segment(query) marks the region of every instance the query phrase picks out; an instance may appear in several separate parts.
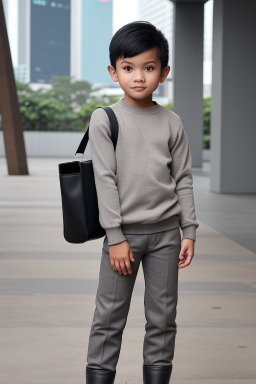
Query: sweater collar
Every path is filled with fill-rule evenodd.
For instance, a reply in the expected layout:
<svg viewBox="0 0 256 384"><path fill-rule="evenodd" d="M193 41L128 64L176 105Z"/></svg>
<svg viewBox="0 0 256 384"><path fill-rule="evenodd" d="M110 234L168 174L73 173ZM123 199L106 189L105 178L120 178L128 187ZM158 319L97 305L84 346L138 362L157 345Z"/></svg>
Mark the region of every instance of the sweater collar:
<svg viewBox="0 0 256 384"><path fill-rule="evenodd" d="M116 104L120 106L122 108L128 111L143 115L151 115L156 114L160 112L161 108L160 104L159 104L155 101L152 102L156 105L153 107L142 107L134 106L128 103L122 98Z"/></svg>

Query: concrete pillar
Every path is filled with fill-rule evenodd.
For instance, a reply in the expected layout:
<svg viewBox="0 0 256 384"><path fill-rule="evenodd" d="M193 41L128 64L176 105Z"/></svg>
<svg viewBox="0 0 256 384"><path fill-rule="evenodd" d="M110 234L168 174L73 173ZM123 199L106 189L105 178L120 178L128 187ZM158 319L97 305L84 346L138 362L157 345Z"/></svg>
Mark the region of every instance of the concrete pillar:
<svg viewBox="0 0 256 384"><path fill-rule="evenodd" d="M204 1L190 1L174 0L174 45L172 54L173 60L172 68L174 81L173 86L174 110L181 118L189 139L192 156L192 163L193 167L202 167L202 161L203 122L203 45L204 23Z"/></svg>
<svg viewBox="0 0 256 384"><path fill-rule="evenodd" d="M212 103L211 126L211 191L223 193L256 193L256 116L255 112L256 92L256 52L255 47L256 37L256 0L214 0L213 39Z"/></svg>

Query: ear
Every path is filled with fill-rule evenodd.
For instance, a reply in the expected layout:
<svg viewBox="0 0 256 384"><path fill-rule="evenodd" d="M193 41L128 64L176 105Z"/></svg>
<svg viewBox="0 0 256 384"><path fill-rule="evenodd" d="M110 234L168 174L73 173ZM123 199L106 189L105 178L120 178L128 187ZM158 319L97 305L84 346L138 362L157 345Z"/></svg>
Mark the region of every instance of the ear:
<svg viewBox="0 0 256 384"><path fill-rule="evenodd" d="M170 71L170 66L166 66L162 71L161 73L159 82L162 83L164 82Z"/></svg>
<svg viewBox="0 0 256 384"><path fill-rule="evenodd" d="M111 77L114 82L118 82L119 81L118 78L117 74L113 66L112 65L108 65L107 70L108 68L108 72L109 72Z"/></svg>

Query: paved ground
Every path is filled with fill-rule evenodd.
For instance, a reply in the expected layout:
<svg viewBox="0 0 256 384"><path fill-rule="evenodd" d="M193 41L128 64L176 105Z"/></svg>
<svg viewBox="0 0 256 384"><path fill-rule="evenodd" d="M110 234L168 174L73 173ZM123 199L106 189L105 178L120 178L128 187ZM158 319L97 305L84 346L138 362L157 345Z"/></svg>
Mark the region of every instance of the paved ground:
<svg viewBox="0 0 256 384"><path fill-rule="evenodd" d="M89 333L95 302L101 253L102 239L80 245L72 245L64 241L62 233L62 216L57 164L70 159L29 158L30 176L7 176L5 158L0 159L0 326L1 331L0 344L1 353L0 368L0 384L47 383L80 384L85 383L84 374ZM255 238L256 228L256 195L220 195L209 192L209 163L204 163L203 170L193 169L196 207L199 224L194 260L188 268L180 270L178 314L177 319L178 329L172 383L181 384L256 384L256 242ZM134 290L128 320L123 336L123 342L117 369L116 384L142 384L142 347L145 322L143 304L144 283L142 269L140 267Z"/></svg>

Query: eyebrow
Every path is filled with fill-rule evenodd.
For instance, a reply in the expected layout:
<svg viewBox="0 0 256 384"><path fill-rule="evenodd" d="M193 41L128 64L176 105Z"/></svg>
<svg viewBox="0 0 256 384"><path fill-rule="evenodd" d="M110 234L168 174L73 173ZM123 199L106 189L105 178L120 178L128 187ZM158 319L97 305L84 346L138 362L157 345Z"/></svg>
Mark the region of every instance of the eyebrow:
<svg viewBox="0 0 256 384"><path fill-rule="evenodd" d="M142 64L147 64L152 63L156 64L156 61L152 60L150 61L148 61ZM125 63L132 64L134 63L127 61L122 61L121 64Z"/></svg>

